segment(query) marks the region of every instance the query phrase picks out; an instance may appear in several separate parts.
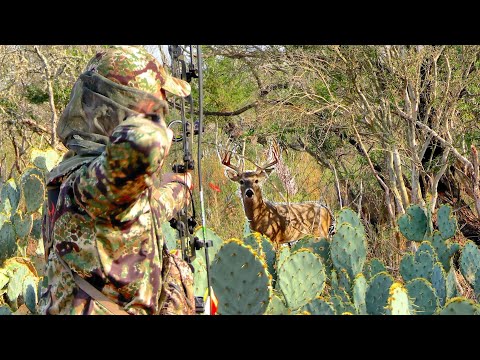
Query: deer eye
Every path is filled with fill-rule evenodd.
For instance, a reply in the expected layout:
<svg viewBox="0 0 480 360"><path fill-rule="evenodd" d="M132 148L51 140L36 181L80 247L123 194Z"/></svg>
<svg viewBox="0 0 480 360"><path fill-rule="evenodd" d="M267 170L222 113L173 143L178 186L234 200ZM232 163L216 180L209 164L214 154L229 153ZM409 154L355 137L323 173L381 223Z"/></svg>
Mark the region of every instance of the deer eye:
<svg viewBox="0 0 480 360"><path fill-rule="evenodd" d="M240 185L243 185L245 183L243 182L245 181L241 180L239 181Z"/></svg>
<svg viewBox="0 0 480 360"><path fill-rule="evenodd" d="M257 178L255 181L255 183L258 183L259 182Z"/></svg>

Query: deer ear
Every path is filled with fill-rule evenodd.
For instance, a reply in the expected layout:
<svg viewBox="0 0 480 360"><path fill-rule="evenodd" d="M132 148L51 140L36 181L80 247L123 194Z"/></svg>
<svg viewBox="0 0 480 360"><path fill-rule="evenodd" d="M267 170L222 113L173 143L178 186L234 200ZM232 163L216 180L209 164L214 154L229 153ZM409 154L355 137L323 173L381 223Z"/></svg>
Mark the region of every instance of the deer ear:
<svg viewBox="0 0 480 360"><path fill-rule="evenodd" d="M226 168L225 171L226 176L231 180L236 182L237 181L238 181L240 177L239 177L237 172L233 170Z"/></svg>

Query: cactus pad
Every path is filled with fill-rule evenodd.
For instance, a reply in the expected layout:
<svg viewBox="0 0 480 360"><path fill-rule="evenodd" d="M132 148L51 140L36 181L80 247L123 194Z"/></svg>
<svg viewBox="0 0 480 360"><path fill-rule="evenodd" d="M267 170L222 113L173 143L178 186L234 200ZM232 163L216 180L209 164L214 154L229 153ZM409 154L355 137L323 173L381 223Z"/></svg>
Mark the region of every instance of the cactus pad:
<svg viewBox="0 0 480 360"><path fill-rule="evenodd" d="M448 272L450 269L450 260L454 253L459 250L459 244L457 243L447 244L445 240L440 232L436 230L433 234L432 239L432 245L436 252L438 259L442 264L444 268L444 270Z"/></svg>
<svg viewBox="0 0 480 360"><path fill-rule="evenodd" d="M385 272L387 270L386 269L382 262L377 258L372 258L372 259L366 262L364 268L364 272L366 280L370 279L377 274L381 272Z"/></svg>
<svg viewBox="0 0 480 360"><path fill-rule="evenodd" d="M312 236L308 236L301 239L291 248L291 252L293 252L303 248L311 251L320 256L325 267L326 272L328 277L333 267L330 255L330 243L327 239L323 238L317 238Z"/></svg>
<svg viewBox="0 0 480 360"><path fill-rule="evenodd" d="M37 287L38 283L37 279L31 276L27 276L29 277L26 277L23 283L23 290L22 288L23 297L25 304L30 311L30 312L35 313L36 309L36 305L38 301Z"/></svg>
<svg viewBox="0 0 480 360"><path fill-rule="evenodd" d="M450 205L446 205L444 204L439 207L437 214L437 225L443 239L448 239L454 237L456 232L457 226L457 221L453 213L452 209Z"/></svg>
<svg viewBox="0 0 480 360"><path fill-rule="evenodd" d="M36 166L42 170L46 172L51 171L57 164L60 160L60 156L55 150L51 149L44 151L35 148L31 150L30 156L31 162Z"/></svg>
<svg viewBox="0 0 480 360"><path fill-rule="evenodd" d="M16 237L13 224L9 221L5 221L0 229L0 263L14 255L15 255L17 248Z"/></svg>
<svg viewBox="0 0 480 360"><path fill-rule="evenodd" d="M12 178L5 183L3 185L0 190L0 211L6 214L7 216L15 213L18 208L20 202L21 194L21 189L17 185L14 179Z"/></svg>
<svg viewBox="0 0 480 360"><path fill-rule="evenodd" d="M422 278L417 278L410 281L406 284L407 291L409 296L412 301L414 308L415 314L422 315L432 315L439 306L439 302L434 289L428 281Z"/></svg>
<svg viewBox="0 0 480 360"><path fill-rule="evenodd" d="M430 279L433 270L433 266L435 262L434 259L430 253L425 251L420 252L416 252L415 255L409 254L405 254L402 258L400 264L400 273L405 281L407 282L416 278L421 278Z"/></svg>
<svg viewBox="0 0 480 360"><path fill-rule="evenodd" d="M460 269L462 274L472 287L475 287L475 276L477 272L480 267L480 251L475 243L469 240L465 245L460 256Z"/></svg>
<svg viewBox="0 0 480 360"><path fill-rule="evenodd" d="M401 232L408 240L413 241L419 241L419 242L423 240L428 229L427 218L425 211L417 205L412 205L407 208L406 214L399 217L398 221L398 225Z"/></svg>
<svg viewBox="0 0 480 360"><path fill-rule="evenodd" d="M390 287L389 291L389 295L387 309L387 315L412 315L412 309L411 304L409 300L407 291L401 283L396 282Z"/></svg>
<svg viewBox="0 0 480 360"><path fill-rule="evenodd" d="M27 178L32 175L37 175L45 184L45 174L39 168L33 167L27 167L23 172L21 176L21 181L19 182L23 183L24 179Z"/></svg>
<svg viewBox="0 0 480 360"><path fill-rule="evenodd" d="M266 311L267 316L268 315L286 315L288 314L288 310L286 306L279 296L275 294L274 293Z"/></svg>
<svg viewBox="0 0 480 360"><path fill-rule="evenodd" d="M33 220L31 234L32 237L37 240L40 240L42 236L42 218Z"/></svg>
<svg viewBox="0 0 480 360"><path fill-rule="evenodd" d="M449 271L446 278L446 299L455 298L458 294L458 292L456 284L456 275L453 266Z"/></svg>
<svg viewBox="0 0 480 360"><path fill-rule="evenodd" d="M161 230L164 237L164 240L167 247L169 251L173 250L177 248L178 232L178 231L171 227L170 223L168 221L161 223Z"/></svg>
<svg viewBox="0 0 480 360"><path fill-rule="evenodd" d="M446 299L447 294L446 285L446 275L442 265L439 261L434 265L430 280L430 281L434 289L439 301L439 306L444 306Z"/></svg>
<svg viewBox="0 0 480 360"><path fill-rule="evenodd" d="M275 267L278 275L278 272L284 260L285 261L291 254L290 248L287 246L281 246L277 252L276 256Z"/></svg>
<svg viewBox="0 0 480 360"><path fill-rule="evenodd" d="M240 240L233 239L224 243L217 252L211 266L211 275L212 285L218 300L218 314L264 314L271 299L271 278L266 270L267 266L259 256L255 255L253 249L244 245Z"/></svg>
<svg viewBox="0 0 480 360"><path fill-rule="evenodd" d="M437 259L437 255L435 250L432 245L430 241L422 241L416 252L417 253L421 253L419 252L425 251L429 253L434 261L438 260Z"/></svg>
<svg viewBox="0 0 480 360"><path fill-rule="evenodd" d="M319 295L323 291L326 276L323 264L319 256L306 249L302 249L293 253L282 263L278 272L278 285L285 298L287 306L292 309L298 309L312 299Z"/></svg>
<svg viewBox="0 0 480 360"><path fill-rule="evenodd" d="M353 301L356 311L360 315L367 315L366 306L366 298L367 282L363 274L358 274L355 278L353 284Z"/></svg>
<svg viewBox="0 0 480 360"><path fill-rule="evenodd" d="M24 239L29 235L32 229L33 221L32 215L28 214L24 214L20 211L16 211L18 212L16 214L12 216L12 220L14 228L16 234L18 238Z"/></svg>
<svg viewBox="0 0 480 360"><path fill-rule="evenodd" d="M365 234L363 229L353 227L347 223L343 223L338 227L337 231L333 237L331 245L331 255L334 267L338 270L342 269L346 269L350 278L354 278L357 274L361 272L366 259L366 247Z"/></svg>
<svg viewBox="0 0 480 360"><path fill-rule="evenodd" d="M386 309L387 303L389 296L389 292L390 288L394 282L392 276L385 272L377 273L370 281L366 292L366 309L368 314L373 315L382 315L386 313Z"/></svg>
<svg viewBox="0 0 480 360"><path fill-rule="evenodd" d="M334 308L337 315L339 315L343 314L347 312L351 314L356 313L354 305L347 301L344 301L340 296L336 295L335 295L330 298L330 300Z"/></svg>
<svg viewBox="0 0 480 360"><path fill-rule="evenodd" d="M210 261L212 261L224 242L214 231L208 228L205 228L205 235L207 239L212 241L213 244L214 245L208 248L208 252ZM193 235L194 237L198 237L200 240L204 240L203 227L198 227L195 231ZM202 250L195 252L197 253L197 257L201 257L205 263L205 248L200 249Z"/></svg>
<svg viewBox="0 0 480 360"><path fill-rule="evenodd" d="M461 297L456 297L451 299L446 303L445 307L437 312L440 315L477 315L480 309L479 305L468 299Z"/></svg>
<svg viewBox="0 0 480 360"><path fill-rule="evenodd" d="M45 197L45 186L43 181L36 175L32 174L27 176L22 179L22 184L23 192L25 200L26 208L26 212L30 214L38 210L42 205L44 201Z"/></svg>
<svg viewBox="0 0 480 360"><path fill-rule="evenodd" d="M348 208L344 208L337 214L336 219L336 223L339 225L346 223L350 224L352 227L363 228L363 225L358 215L352 210Z"/></svg>
<svg viewBox="0 0 480 360"><path fill-rule="evenodd" d="M312 315L335 315L335 310L333 304L326 301L324 298L320 297L316 297L316 298L312 300L303 306L300 311L307 311Z"/></svg>

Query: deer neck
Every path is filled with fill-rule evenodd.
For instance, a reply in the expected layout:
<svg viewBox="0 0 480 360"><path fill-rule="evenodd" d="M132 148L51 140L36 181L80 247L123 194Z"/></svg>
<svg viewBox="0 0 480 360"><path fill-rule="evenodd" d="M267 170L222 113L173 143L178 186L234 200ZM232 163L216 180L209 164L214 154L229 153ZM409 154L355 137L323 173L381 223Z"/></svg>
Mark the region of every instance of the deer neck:
<svg viewBox="0 0 480 360"><path fill-rule="evenodd" d="M251 200L247 199L243 199L244 210L247 218L250 221L255 221L265 210L267 206L266 205L263 199L262 194L260 190L258 190L255 194L253 198Z"/></svg>

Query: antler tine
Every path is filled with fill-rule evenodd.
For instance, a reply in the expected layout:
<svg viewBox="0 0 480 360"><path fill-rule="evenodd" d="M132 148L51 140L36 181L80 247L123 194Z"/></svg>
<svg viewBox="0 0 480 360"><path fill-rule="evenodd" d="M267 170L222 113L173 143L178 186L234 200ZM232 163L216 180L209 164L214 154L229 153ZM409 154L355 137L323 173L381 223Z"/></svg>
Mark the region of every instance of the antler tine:
<svg viewBox="0 0 480 360"><path fill-rule="evenodd" d="M278 163L279 159L279 151L278 144L275 140L273 143L273 146L269 147L272 149L273 161L267 163L260 167L260 169L264 170Z"/></svg>
<svg viewBox="0 0 480 360"><path fill-rule="evenodd" d="M241 173L240 169L236 166L232 165L230 161L231 160L232 150L233 149L229 149L228 143L230 139L228 139L225 147L226 149L223 156L222 160L222 164L237 172L239 174Z"/></svg>

